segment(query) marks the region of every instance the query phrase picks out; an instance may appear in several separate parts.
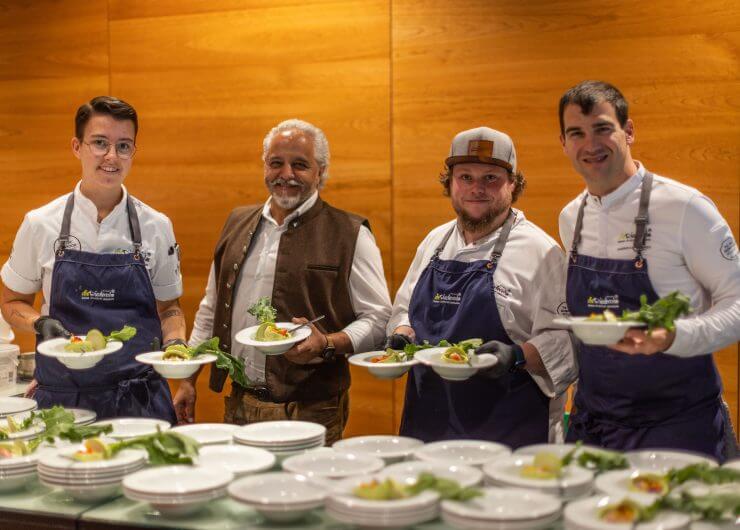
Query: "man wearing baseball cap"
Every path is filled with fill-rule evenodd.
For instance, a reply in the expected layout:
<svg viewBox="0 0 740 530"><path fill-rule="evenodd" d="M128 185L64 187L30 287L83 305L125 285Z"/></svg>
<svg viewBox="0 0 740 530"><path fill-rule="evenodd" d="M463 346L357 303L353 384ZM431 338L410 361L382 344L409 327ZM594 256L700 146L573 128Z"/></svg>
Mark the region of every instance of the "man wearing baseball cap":
<svg viewBox="0 0 740 530"><path fill-rule="evenodd" d="M414 365L407 381L401 433L428 441L448 439L480 439L497 441L513 447L562 439L562 416L566 390L576 376L572 347L567 332L551 329L551 322L558 312L565 312L564 255L557 243L512 206L525 186L524 176L518 171L515 148L509 136L486 126L461 132L455 136L440 181L458 217L432 230L418 247L415 258L397 294L388 328L388 346L399 349L409 342L428 341L435 344L444 339L452 343L479 337L485 342L475 353L492 353L498 359L492 368L460 383L442 379L426 366Z"/></svg>

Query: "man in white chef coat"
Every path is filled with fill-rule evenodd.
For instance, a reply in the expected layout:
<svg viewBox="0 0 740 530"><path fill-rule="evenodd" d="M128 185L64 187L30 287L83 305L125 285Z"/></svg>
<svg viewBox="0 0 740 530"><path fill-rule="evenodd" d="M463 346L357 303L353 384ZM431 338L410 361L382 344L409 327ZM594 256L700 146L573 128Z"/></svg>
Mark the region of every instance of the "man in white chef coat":
<svg viewBox="0 0 740 530"><path fill-rule="evenodd" d="M225 422L241 424L269 420L299 419L321 423L327 427L327 444L340 438L347 420L350 379L346 354L376 349L383 343L385 326L390 313L390 302L379 249L365 219L330 206L319 195L329 175L329 145L324 133L314 125L300 120L287 120L274 127L263 141L264 181L271 196L262 204L238 208L230 214L217 244L205 294L197 313L190 341L194 345L216 334L225 349L245 361L247 377L253 384L247 389L233 383L231 395L226 398ZM311 336L282 355L267 356L234 340L237 332L258 322L247 311L260 297L269 297L277 312L277 321L286 321L293 317L326 317L311 327ZM196 376L181 385L175 401L180 421L193 421ZM210 385L212 390L221 392L226 376L224 371L212 369Z"/></svg>
<svg viewBox="0 0 740 530"><path fill-rule="evenodd" d="M568 204L560 214L560 236L568 252L567 301L571 314L579 316L610 309L617 312L639 308L641 294L651 303L676 290L690 298L694 313L677 321L674 329L630 330L620 343L607 348L581 345L579 355L579 381L568 439L623 450L652 447L673 448L698 451L722 460L735 442L722 436L730 427L721 400L722 385L711 353L740 340L740 264L737 246L730 228L710 199L695 189L654 173L632 158L631 147L635 141L635 125L628 115L628 103L617 88L601 81L585 81L565 92L559 106L561 143L576 170L584 179L587 189Z"/></svg>
<svg viewBox="0 0 740 530"><path fill-rule="evenodd" d="M462 382L447 382L426 366L413 366L408 378L400 433L428 441L458 438L484 439L501 442L512 447L562 440L562 419L566 390L576 377L571 342L566 331L551 328L553 317L565 311L563 278L559 272L564 265L564 254L556 242L527 218L522 211L511 207L524 189L525 178L518 170L516 153L510 136L485 126L456 134L440 181L458 217L432 230L421 243L395 299L388 328L390 347L401 348L408 342L456 342L475 337L486 341L477 353L492 353L498 360L492 369Z"/></svg>

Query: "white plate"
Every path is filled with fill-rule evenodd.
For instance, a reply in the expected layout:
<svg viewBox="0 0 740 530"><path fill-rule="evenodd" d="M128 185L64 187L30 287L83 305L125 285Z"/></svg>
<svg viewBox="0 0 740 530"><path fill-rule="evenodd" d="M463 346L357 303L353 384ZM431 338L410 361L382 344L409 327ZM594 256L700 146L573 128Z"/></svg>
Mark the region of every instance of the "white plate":
<svg viewBox="0 0 740 530"><path fill-rule="evenodd" d="M599 510L607 505L619 503L624 498L620 496L608 496L598 495L572 502L564 508L564 524L566 529L575 528L580 530L680 530L688 528L690 521L690 516L682 513L667 511L660 511L652 521L634 525L630 523L611 523L603 521L598 517Z"/></svg>
<svg viewBox="0 0 740 530"><path fill-rule="evenodd" d="M345 453L366 454L382 458L388 464L400 461L411 455L414 451L425 443L415 438L390 435L369 435L349 438L337 441L332 446L334 450Z"/></svg>
<svg viewBox="0 0 740 530"><path fill-rule="evenodd" d="M523 521L544 518L559 514L563 503L557 497L533 490L526 490L515 488L483 488L483 496L474 498L465 502L442 500L442 511L458 517L480 520L497 521Z"/></svg>
<svg viewBox="0 0 740 530"><path fill-rule="evenodd" d="M460 517L443 510L440 518L454 528L469 530L541 530L554 527L559 529L559 525L554 525L560 517L559 514L541 518L521 521L478 519Z"/></svg>
<svg viewBox="0 0 740 530"><path fill-rule="evenodd" d="M0 418L10 415L30 411L37 408L37 403L34 399L19 397L0 397Z"/></svg>
<svg viewBox="0 0 740 530"><path fill-rule="evenodd" d="M310 477L337 479L358 475L374 473L385 467L382 459L370 456L330 452L315 452L289 457L282 462L282 468L286 471L295 473Z"/></svg>
<svg viewBox="0 0 740 530"><path fill-rule="evenodd" d="M368 516L357 513L351 510L343 510L339 507L333 504L328 502L326 506L326 513L331 517L340 522L355 525L361 528L405 528L409 526L416 525L434 519L438 516L439 510L438 506L434 505L422 511L407 514L387 513Z"/></svg>
<svg viewBox="0 0 740 530"><path fill-rule="evenodd" d="M514 450L513 455L530 455L534 456L539 453L548 452L556 455L561 458L576 448L576 444L533 444L535 445L524 446ZM589 445L581 445L581 450L594 451L604 451L601 448ZM576 455L580 453L579 450Z"/></svg>
<svg viewBox="0 0 740 530"><path fill-rule="evenodd" d="M524 466L532 464L534 457L530 455L513 455L509 457L504 457L488 463L483 466L483 472L493 485L531 489L537 490L569 500L583 496L591 491L593 480L593 472L575 465L566 466L562 470L562 475L557 479L543 479L531 478L522 476L522 470Z"/></svg>
<svg viewBox="0 0 740 530"><path fill-rule="evenodd" d="M83 462L74 460L70 457L77 451L67 449L60 452L49 452L42 454L38 461L39 468L43 468L67 472L75 472L93 474L96 472L105 472L119 470L136 464L145 461L147 454L145 451L137 449L125 449L120 451L113 457L107 460L103 460Z"/></svg>
<svg viewBox="0 0 740 530"><path fill-rule="evenodd" d="M36 350L41 354L55 358L67 367L74 370L86 369L96 365L105 356L116 352L122 348L123 343L119 341L112 341L107 343L105 349L89 352L77 353L64 351L64 347L71 342L66 338L55 338L39 343Z"/></svg>
<svg viewBox="0 0 740 530"><path fill-rule="evenodd" d="M726 462L723 466L723 467L733 469L739 471L740 471L740 458L730 461Z"/></svg>
<svg viewBox="0 0 740 530"><path fill-rule="evenodd" d="M105 435L119 440L154 434L157 432L157 426L162 431L167 431L170 427L169 422L163 420L151 418L114 418L106 420L102 420L92 424L96 426L109 424L113 426L112 432Z"/></svg>
<svg viewBox="0 0 740 530"><path fill-rule="evenodd" d="M590 321L584 316L577 317L572 315L571 317L561 317L553 319L552 323L557 326L561 326L571 329L576 336L584 343L590 345L611 345L615 344L621 340L628 329L635 328L644 328L647 324L636 321L624 321L610 322Z"/></svg>
<svg viewBox="0 0 740 530"><path fill-rule="evenodd" d="M432 368L438 375L444 379L452 381L463 381L468 379L472 376L479 370L492 367L498 360L494 355L488 354L475 355L471 356L469 364L460 364L450 363L442 360L442 355L449 348L441 347L437 347L417 351L414 358L421 363Z"/></svg>
<svg viewBox="0 0 740 530"><path fill-rule="evenodd" d="M323 503L326 496L325 490L303 476L282 472L272 472L241 478L231 483L228 487L228 493L233 499L251 506L270 507L277 509L286 509L290 507L297 507L304 508L308 506L318 507Z"/></svg>
<svg viewBox="0 0 740 530"><path fill-rule="evenodd" d="M27 428L21 431L11 432L13 433L8 432L6 441L21 440L26 440L34 437L44 430L44 424L39 420L34 420L34 422ZM0 417L0 429L5 430L8 428L8 418L12 417L17 424L20 424L30 416L31 411L27 411L19 414L11 414L4 417Z"/></svg>
<svg viewBox="0 0 740 530"><path fill-rule="evenodd" d="M414 457L420 460L456 465L480 466L490 461L511 454L510 449L502 444L487 441L471 440L451 440L429 443L413 452Z"/></svg>
<svg viewBox="0 0 740 530"><path fill-rule="evenodd" d="M383 363L375 363L371 362L372 358L385 355L385 351L374 351L372 352L362 353L353 355L348 358L349 363L356 366L367 368L372 375L380 379L394 379L399 377L409 371L412 366L419 364L418 360L414 359L405 362Z"/></svg>
<svg viewBox="0 0 740 530"><path fill-rule="evenodd" d="M700 463L706 463L711 466L716 466L717 462L707 456L687 451L669 450L640 450L636 451L625 452L625 456L632 467L647 470L664 473L673 468L680 468L688 465Z"/></svg>
<svg viewBox="0 0 740 530"><path fill-rule="evenodd" d="M478 485L484 476L480 469L464 465L449 465L423 461L412 461L410 462L402 462L391 465L379 472L377 476L385 478L389 477L398 482L404 483L408 485L416 483L419 474L423 472L431 473L438 477L456 481L462 487L472 487Z"/></svg>
<svg viewBox="0 0 740 530"><path fill-rule="evenodd" d="M233 442L233 433L240 427L236 425L220 423L192 423L194 424L180 425L172 428L171 430L188 436L192 438L197 442L202 445L229 444Z"/></svg>
<svg viewBox="0 0 740 530"><path fill-rule="evenodd" d="M181 465L174 465L151 468L126 476L123 481L125 490L150 498L183 497L194 494L204 494L224 488L234 479L233 474L220 468L212 469Z"/></svg>
<svg viewBox="0 0 740 530"><path fill-rule="evenodd" d="M160 351L154 351L136 355L135 359L139 362L144 364L151 365L156 372L168 379L183 379L189 377L194 373L203 365L212 363L216 361L217 357L211 354L203 354L194 359L174 361L162 360L164 352Z"/></svg>
<svg viewBox="0 0 740 530"><path fill-rule="evenodd" d="M93 411L85 409L73 408L66 408L66 410L73 413L75 417L74 424L79 425L86 425L94 422L97 418L97 414Z"/></svg>
<svg viewBox="0 0 740 530"><path fill-rule="evenodd" d="M426 490L414 496L401 499L389 500L371 500L354 496L353 490L359 486L381 478L377 475L364 475L344 479L336 482L332 487L332 492L326 501L331 500L337 508L344 510L349 510L359 515L372 515L412 513L422 512L429 507L438 505L439 493L432 490Z"/></svg>
<svg viewBox="0 0 740 530"><path fill-rule="evenodd" d="M208 468L224 468L238 477L268 470L274 466L276 457L268 451L241 445L213 445L200 448L195 465Z"/></svg>
<svg viewBox="0 0 740 530"><path fill-rule="evenodd" d="M233 339L242 344L253 347L260 351L266 355L275 355L282 354L296 344L308 338L311 334L311 328L308 326L301 328L293 333L293 337L277 341L260 341L254 340L254 335L260 326L256 325L239 331ZM300 325L290 322L276 322L276 326L283 328L291 329Z"/></svg>
<svg viewBox="0 0 740 530"><path fill-rule="evenodd" d="M596 477L594 483L595 488L601 493L618 497L628 497L641 504L648 505L658 499L661 495L659 494L641 491L636 489L632 486L632 479L641 475L650 474L659 474L652 470L647 470L629 469L627 470L618 470L606 472Z"/></svg>
<svg viewBox="0 0 740 530"><path fill-rule="evenodd" d="M325 436L326 427L320 424L311 422L286 420L288 421L270 421L254 423L242 426L234 432L234 439L248 445L252 443L277 446L286 445L297 445L301 442L311 441Z"/></svg>

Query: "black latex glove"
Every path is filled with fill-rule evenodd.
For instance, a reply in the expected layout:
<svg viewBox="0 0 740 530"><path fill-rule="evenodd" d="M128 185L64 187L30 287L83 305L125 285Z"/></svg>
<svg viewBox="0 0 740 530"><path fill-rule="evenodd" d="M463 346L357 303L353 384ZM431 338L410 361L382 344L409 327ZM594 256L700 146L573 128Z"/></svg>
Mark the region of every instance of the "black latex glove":
<svg viewBox="0 0 740 530"><path fill-rule="evenodd" d="M384 347L384 349L391 348L395 350L403 350L407 344L412 344L415 342L410 337L404 334L399 333L395 333L387 337Z"/></svg>
<svg viewBox="0 0 740 530"><path fill-rule="evenodd" d="M43 316L36 320L33 326L36 333L40 336L43 341L61 337L68 338L72 336L72 333L65 328L60 321L47 316Z"/></svg>
<svg viewBox="0 0 740 530"><path fill-rule="evenodd" d="M499 341L489 341L476 348L475 353L480 354L488 353L493 355L499 360L492 367L486 370L481 370L480 373L485 376L491 378L498 378L510 372L514 369L515 364L518 354L523 357L523 351L521 347L517 345L508 345Z"/></svg>
<svg viewBox="0 0 740 530"><path fill-rule="evenodd" d="M164 351L170 346L175 345L182 345L187 347L187 342L182 339L178 338L174 338L167 341L162 344L161 350Z"/></svg>

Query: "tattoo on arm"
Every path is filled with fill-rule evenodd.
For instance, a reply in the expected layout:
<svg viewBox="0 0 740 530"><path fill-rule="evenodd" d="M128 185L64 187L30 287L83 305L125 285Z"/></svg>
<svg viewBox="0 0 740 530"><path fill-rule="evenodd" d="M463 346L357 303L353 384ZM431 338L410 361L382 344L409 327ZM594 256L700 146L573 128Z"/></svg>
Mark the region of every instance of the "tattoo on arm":
<svg viewBox="0 0 740 530"><path fill-rule="evenodd" d="M167 310L160 315L160 320L165 320L172 317L181 316L183 315L182 311L178 308L175 308Z"/></svg>

